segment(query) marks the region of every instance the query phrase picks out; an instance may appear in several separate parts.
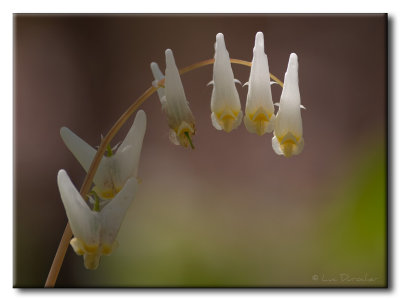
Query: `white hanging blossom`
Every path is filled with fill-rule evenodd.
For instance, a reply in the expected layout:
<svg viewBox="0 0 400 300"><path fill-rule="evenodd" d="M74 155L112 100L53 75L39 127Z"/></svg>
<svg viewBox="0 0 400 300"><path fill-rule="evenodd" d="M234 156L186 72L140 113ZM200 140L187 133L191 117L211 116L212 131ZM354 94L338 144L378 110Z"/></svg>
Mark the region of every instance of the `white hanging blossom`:
<svg viewBox="0 0 400 300"><path fill-rule="evenodd" d="M303 149L304 145L302 122L300 110L301 108L299 87L298 78L298 59L296 54L292 53L290 56L287 70L285 74L284 85L282 92L279 106L279 110L277 114L275 123L274 136L272 140L272 147L277 154L289 157L300 154Z"/></svg>
<svg viewBox="0 0 400 300"><path fill-rule="evenodd" d="M185 147L191 146L193 149L192 137L195 133L195 123L193 115L188 104L180 77L178 69L175 62L171 48L165 51L166 59L165 84L164 84L165 88L159 88L158 93L163 109L166 113L170 130L169 138L172 143L176 145L181 145ZM153 62L151 65L152 72L155 79L154 85L158 84L164 77L157 64Z"/></svg>
<svg viewBox="0 0 400 300"><path fill-rule="evenodd" d="M75 252L79 255L83 255L85 268L93 270L98 267L101 255L110 255L117 246L116 237L125 215L135 195L137 188L137 182L135 178L128 179L120 192L99 211L91 210L77 190L64 170L60 170L58 174L58 185L61 196L74 237L70 242Z"/></svg>
<svg viewBox="0 0 400 300"><path fill-rule="evenodd" d="M241 123L243 114L241 110L241 106L238 93L235 86L235 81L230 61L229 54L226 48L223 33L218 33L216 37L215 50L215 59L213 71L213 88L211 100L211 110L212 112L211 117L213 126L218 130L223 130L229 132L238 127Z"/></svg>
<svg viewBox="0 0 400 300"><path fill-rule="evenodd" d="M256 133L261 136L267 132L272 132L275 120L274 107L272 100L271 86L270 79L268 61L267 56L264 51L264 38L262 32L257 32L255 39L255 43L253 51L253 57L248 86L249 87L247 97L244 121L245 125L249 132Z"/></svg>
<svg viewBox="0 0 400 300"><path fill-rule="evenodd" d="M136 115L134 122L127 135L124 140L118 148L115 155L109 146L107 156L103 157L93 180L95 184L94 190L101 199L112 199L121 190L128 179L132 177L137 177L139 160L144 136L146 128L146 113L141 109ZM86 171L88 171L95 155L97 151L66 127L62 127L60 131L61 137L68 148Z"/></svg>

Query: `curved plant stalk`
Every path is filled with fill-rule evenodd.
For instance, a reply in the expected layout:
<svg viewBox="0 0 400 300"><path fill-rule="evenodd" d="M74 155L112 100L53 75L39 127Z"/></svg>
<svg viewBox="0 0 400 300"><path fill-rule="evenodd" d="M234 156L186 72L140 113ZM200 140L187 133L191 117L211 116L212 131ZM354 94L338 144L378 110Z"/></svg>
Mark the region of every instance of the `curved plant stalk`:
<svg viewBox="0 0 400 300"><path fill-rule="evenodd" d="M150 87L125 111L112 127L107 134L102 140L85 178L80 190L80 193L85 200L93 181L93 179L101 160L107 148L113 138L128 119L154 92L164 84L165 78L159 82L157 87ZM70 241L72 237L72 231L68 222L61 239L55 256L47 278L46 280L45 287L54 287L56 281L64 259ZM188 72L214 63L214 59L209 59L188 66L184 68L180 69L179 73L182 75ZM230 59L231 63L238 64L251 67L252 62L236 59ZM283 83L278 78L272 74L269 76L275 81L283 88Z"/></svg>

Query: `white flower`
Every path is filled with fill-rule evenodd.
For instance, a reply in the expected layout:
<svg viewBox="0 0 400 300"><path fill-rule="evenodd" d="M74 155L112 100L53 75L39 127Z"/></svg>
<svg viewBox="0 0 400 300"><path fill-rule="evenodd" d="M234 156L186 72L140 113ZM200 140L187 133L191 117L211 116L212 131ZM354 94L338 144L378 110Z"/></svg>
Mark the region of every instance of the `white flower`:
<svg viewBox="0 0 400 300"><path fill-rule="evenodd" d="M276 117L274 133L274 136L272 140L272 147L277 154L286 156L287 157L301 153L304 146L303 132L302 127L302 122L300 110L301 108L299 87L298 80L298 61L296 53L292 53L290 56L287 70L285 74L284 85L281 96L278 113Z"/></svg>
<svg viewBox="0 0 400 300"><path fill-rule="evenodd" d="M225 45L223 33L218 33L216 37L215 50L215 60L213 70L213 88L211 102L211 110L212 112L211 117L213 126L218 130L225 130L227 133L236 128L240 125L243 115L239 98L238 93L235 86L235 82L228 52Z"/></svg>
<svg viewBox="0 0 400 300"><path fill-rule="evenodd" d="M249 132L256 133L260 136L267 132L271 132L273 130L275 118L274 111L274 106L272 101L272 97L268 61L267 56L264 52L264 38L262 32L257 32L255 40L255 45L253 51L253 58L248 85L249 87L247 97L246 107L244 121L245 125Z"/></svg>
<svg viewBox="0 0 400 300"><path fill-rule="evenodd" d="M100 211L92 211L77 190L64 170L60 170L58 174L58 185L61 196L74 237L70 243L76 253L84 256L84 264L87 269L97 269L101 255L110 255L113 250L117 246L116 237L126 212L130 205L136 192L137 186L137 182L135 178L130 178L125 184L121 191Z"/></svg>
<svg viewBox="0 0 400 300"><path fill-rule="evenodd" d="M94 177L95 188L93 189L101 199L112 199L123 187L128 179L132 177L137 177L138 167L142 144L146 128L146 115L144 111L140 110L136 115L134 122L127 135L117 150L115 154L112 153L112 149L108 147L108 156L103 157L100 163L97 171ZM66 145L85 170L87 172L97 151L67 128L63 127L60 131L61 136Z"/></svg>
<svg viewBox="0 0 400 300"><path fill-rule="evenodd" d="M172 143L186 147L190 146L194 148L191 138L195 133L195 129L194 118L188 104L180 77L178 69L175 62L171 48L165 51L166 59L165 84L165 88L159 88L158 93L163 109L166 113L170 130L169 136ZM151 69L156 80L154 84L163 79L163 75L156 63L151 63Z"/></svg>

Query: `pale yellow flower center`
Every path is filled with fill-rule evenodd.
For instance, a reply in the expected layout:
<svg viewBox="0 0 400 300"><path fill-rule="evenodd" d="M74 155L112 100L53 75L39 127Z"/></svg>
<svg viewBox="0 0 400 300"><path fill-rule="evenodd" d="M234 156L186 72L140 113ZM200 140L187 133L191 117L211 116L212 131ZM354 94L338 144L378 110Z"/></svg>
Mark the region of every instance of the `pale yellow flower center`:
<svg viewBox="0 0 400 300"><path fill-rule="evenodd" d="M101 198L110 200L112 199L121 191L122 187L113 185L111 188L105 189L99 189L96 185L93 189Z"/></svg>
<svg viewBox="0 0 400 300"><path fill-rule="evenodd" d="M291 157L295 151L298 146L301 139L301 137L298 137L290 132L289 132L282 136L281 137L277 136L278 142L279 140L280 147L285 157Z"/></svg>
<svg viewBox="0 0 400 300"><path fill-rule="evenodd" d="M256 133L261 136L265 133L268 127L270 122L273 115L273 113L268 113L264 108L260 107L253 113L249 113L248 116L250 120L253 124L252 127L255 128Z"/></svg>
<svg viewBox="0 0 400 300"><path fill-rule="evenodd" d="M240 111L235 111L228 109L226 109L220 112L216 112L215 115L218 121L218 122L225 131L229 133L230 132L234 129L234 125L236 122Z"/></svg>
<svg viewBox="0 0 400 300"><path fill-rule="evenodd" d="M84 255L84 263L86 268L92 270L98 268L99 260L101 255L110 255L117 245L117 242L115 242L111 245L107 244L98 245L100 244L87 244L81 239L75 237L69 242L77 255Z"/></svg>
<svg viewBox="0 0 400 300"><path fill-rule="evenodd" d="M194 147L191 140L192 137L195 133L194 125L193 123L189 124L187 122L183 121L178 128L175 128L174 130L178 141L182 146L187 147L191 146L193 149Z"/></svg>

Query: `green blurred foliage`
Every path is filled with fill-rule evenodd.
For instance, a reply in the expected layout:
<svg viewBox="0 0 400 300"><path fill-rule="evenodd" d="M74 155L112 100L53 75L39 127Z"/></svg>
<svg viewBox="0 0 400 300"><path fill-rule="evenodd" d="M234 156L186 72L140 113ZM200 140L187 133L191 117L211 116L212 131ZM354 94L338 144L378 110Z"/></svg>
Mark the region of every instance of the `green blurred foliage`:
<svg viewBox="0 0 400 300"><path fill-rule="evenodd" d="M119 235L120 247L112 256L103 258L99 270L95 272L83 271L81 258L76 259L77 285L107 287L216 287L253 286L386 286L386 153L381 143L372 143L348 164L346 174L342 174L340 182L332 182L321 189L307 193L302 197L315 197L313 204L326 197L321 203L302 210L293 211L271 207L246 207L236 204L235 194L220 192L226 196L215 196L199 205L201 197L173 189L165 185L154 188L142 186L143 192L139 197L144 201L136 202L131 208ZM302 217L298 220L293 220L297 214ZM243 196L239 191L237 197Z"/></svg>
<svg viewBox="0 0 400 300"><path fill-rule="evenodd" d="M316 256L316 261L326 278L334 278L343 273L350 275L355 278L377 278L372 282L367 281L347 280L336 282L317 282L320 284L352 286L386 286L387 232L387 217L386 213L387 203L387 184L386 151L384 146L372 139L372 143L361 149L358 158L354 158L353 171L343 176L343 183L333 190L333 202L327 213L322 216L321 225L319 232L318 245L319 252Z"/></svg>

